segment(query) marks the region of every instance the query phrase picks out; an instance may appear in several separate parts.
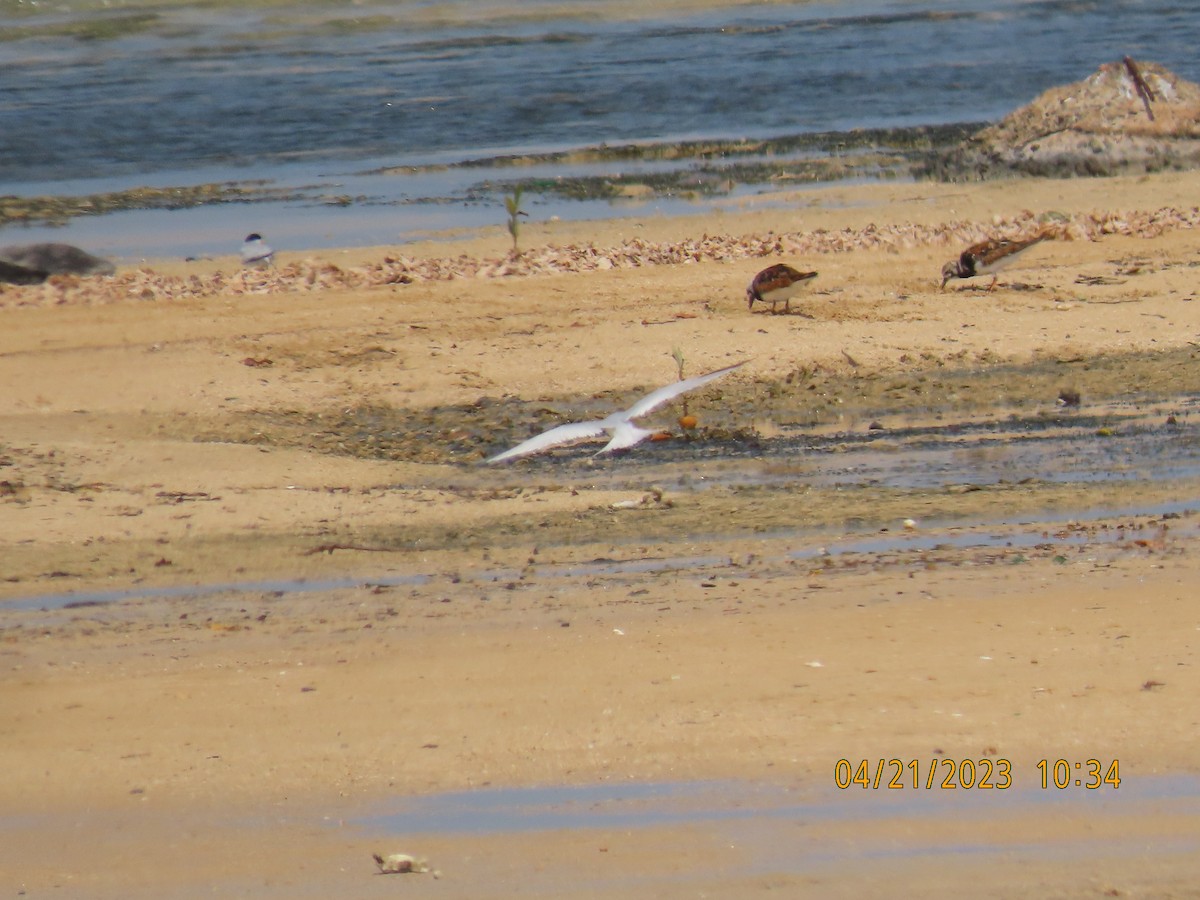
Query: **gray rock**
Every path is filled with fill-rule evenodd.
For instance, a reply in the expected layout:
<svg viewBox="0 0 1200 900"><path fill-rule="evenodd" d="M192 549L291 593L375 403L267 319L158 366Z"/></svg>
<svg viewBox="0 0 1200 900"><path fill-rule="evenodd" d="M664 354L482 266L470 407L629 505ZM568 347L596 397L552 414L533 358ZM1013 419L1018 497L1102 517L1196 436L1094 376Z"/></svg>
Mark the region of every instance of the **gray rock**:
<svg viewBox="0 0 1200 900"><path fill-rule="evenodd" d="M7 283L21 285L39 284L48 277L48 273L7 262L0 258L0 283Z"/></svg>
<svg viewBox="0 0 1200 900"><path fill-rule="evenodd" d="M36 243L23 245L12 245L0 247L0 262L6 262L26 269L38 271L46 274L109 275L115 273L115 266L107 260L94 256L75 246L61 243Z"/></svg>

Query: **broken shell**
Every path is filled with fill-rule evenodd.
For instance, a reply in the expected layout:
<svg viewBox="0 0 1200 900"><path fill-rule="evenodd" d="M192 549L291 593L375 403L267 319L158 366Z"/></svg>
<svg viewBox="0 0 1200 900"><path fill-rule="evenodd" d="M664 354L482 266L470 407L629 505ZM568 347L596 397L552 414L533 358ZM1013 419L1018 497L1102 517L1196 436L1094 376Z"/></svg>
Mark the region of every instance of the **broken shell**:
<svg viewBox="0 0 1200 900"><path fill-rule="evenodd" d="M674 505L670 500L664 500L662 488L653 487L638 500L628 500L618 501L610 505L610 508L615 510L639 508L653 506L660 506L666 509Z"/></svg>
<svg viewBox="0 0 1200 900"><path fill-rule="evenodd" d="M405 874L412 873L416 874L431 872L426 860L416 858L408 854L398 853L391 854L385 857L375 853L373 858L377 865L381 874ZM432 873L436 879L439 874L435 869Z"/></svg>
<svg viewBox="0 0 1200 900"><path fill-rule="evenodd" d="M430 258L393 257L344 268L312 259L294 261L271 271L178 275L166 275L143 267L97 278L51 280L42 285L6 287L0 309L43 301L46 305L111 303L124 300L161 301L188 298L351 288L475 277L505 277L690 263L704 259L723 260L761 257L779 252L783 243L791 252L817 255L878 247L891 248L954 244L970 245L986 237L1013 237L1027 230L1033 214L1026 212L984 222L961 220L938 224L874 225L837 231L800 232L743 237L733 235L670 243L631 238L615 246L574 245L527 251L518 258L484 258L469 256ZM1174 229L1200 228L1200 208L1166 208L1150 210L1099 211L1062 216L1055 225L1065 240L1097 240L1101 235L1117 234L1135 237L1154 237ZM1058 309L1071 309L1075 304L1059 303Z"/></svg>

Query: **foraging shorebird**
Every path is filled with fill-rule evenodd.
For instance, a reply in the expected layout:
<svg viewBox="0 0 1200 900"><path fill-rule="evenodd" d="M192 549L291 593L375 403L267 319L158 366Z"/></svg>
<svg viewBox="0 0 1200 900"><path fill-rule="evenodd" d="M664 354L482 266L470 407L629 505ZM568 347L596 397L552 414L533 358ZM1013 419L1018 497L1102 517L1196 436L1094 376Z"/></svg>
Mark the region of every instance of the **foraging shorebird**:
<svg viewBox="0 0 1200 900"><path fill-rule="evenodd" d="M972 245L962 252L959 258L949 261L943 266L941 287L944 289L948 281L953 278L967 279L980 275L992 274L993 278L987 290L992 290L996 284L998 271L1013 262L1021 253L1050 236L1049 232L1043 231L1032 237L1020 240L1000 239L988 239Z"/></svg>
<svg viewBox="0 0 1200 900"><path fill-rule="evenodd" d="M785 304L785 313L790 311L790 299L802 289L811 280L817 276L817 272L801 272L785 264L775 264L759 272L752 280L747 288L748 307L753 310L754 301L771 303L772 313L776 313L776 304L782 300Z"/></svg>
<svg viewBox="0 0 1200 900"><path fill-rule="evenodd" d="M256 233L250 233L244 240L241 251L242 264L249 267L265 267L273 264L274 250L263 241L262 235Z"/></svg>
<svg viewBox="0 0 1200 900"><path fill-rule="evenodd" d="M487 464L498 463L535 453L556 446L608 434L611 439L596 455L628 448L657 433L632 424L634 419L641 418L679 395L696 389L726 375L745 364L744 361L715 371L675 382L658 389L642 398L627 410L615 412L603 419L560 425L486 460Z"/></svg>

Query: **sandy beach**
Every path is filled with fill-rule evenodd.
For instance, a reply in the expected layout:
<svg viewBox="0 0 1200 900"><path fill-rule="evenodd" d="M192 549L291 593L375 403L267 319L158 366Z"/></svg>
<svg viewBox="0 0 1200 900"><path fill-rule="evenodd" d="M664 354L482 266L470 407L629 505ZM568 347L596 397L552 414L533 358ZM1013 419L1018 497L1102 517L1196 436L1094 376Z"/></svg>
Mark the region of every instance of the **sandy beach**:
<svg viewBox="0 0 1200 900"><path fill-rule="evenodd" d="M871 896L1194 896L1200 868L1196 757L1200 563L1192 403L1200 388L1193 210L1200 174L1167 173L1135 178L958 185L886 183L797 191L786 204L682 218L631 215L605 223L528 222L520 237L526 258L567 247L616 248L779 236L779 252L698 254L690 261L504 275L509 236L500 228L404 247L286 255L262 283L238 278L236 259L149 263L146 273L0 290L0 694L1 883L18 896L496 897ZM606 460L578 447L496 468L479 461L553 424L620 407L676 377L675 348L691 376L748 359L740 370L687 400L700 426L685 434L677 403L650 418L673 436ZM560 812L579 788L602 789L586 817L535 827L395 827L386 817L422 798L526 789ZM1031 421L1072 434L1047 467L1072 465L1112 437L1185 447L1165 476L1131 464L1105 478L995 477ZM938 271L977 233L1049 223L1062 229L999 276L939 286ZM844 459L888 465L952 430L970 444L940 452L969 475L949 483L861 479ZM746 310L745 283L773 261L821 272L789 316ZM395 255L471 266L472 276L344 287L353 272ZM439 874L378 875L371 853L425 856ZM155 294L155 279L192 279L209 287L177 300ZM838 786L839 760L873 780L884 761L882 784ZM621 786L673 785L668 798L622 799Z"/></svg>

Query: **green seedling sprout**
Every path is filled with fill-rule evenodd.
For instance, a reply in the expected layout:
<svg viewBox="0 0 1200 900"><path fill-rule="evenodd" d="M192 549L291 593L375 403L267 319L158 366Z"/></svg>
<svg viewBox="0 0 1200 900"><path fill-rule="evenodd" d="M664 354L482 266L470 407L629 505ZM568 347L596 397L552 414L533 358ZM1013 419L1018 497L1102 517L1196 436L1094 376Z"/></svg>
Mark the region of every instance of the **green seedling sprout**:
<svg viewBox="0 0 1200 900"><path fill-rule="evenodd" d="M677 366L677 373L679 381L684 379L685 357L679 347L674 347L672 351L672 356ZM685 397L681 400L683 411L682 415L686 417L689 413L688 408L688 399Z"/></svg>
<svg viewBox="0 0 1200 900"><path fill-rule="evenodd" d="M520 216L529 217L527 213L521 209L521 203L523 190L520 185L515 186L511 195L505 198L505 205L508 216L507 227L513 241L513 255L519 254L519 243Z"/></svg>
<svg viewBox="0 0 1200 900"><path fill-rule="evenodd" d="M677 366L678 380L683 380L684 372L685 359L682 352L678 347L673 347L672 354Z"/></svg>

